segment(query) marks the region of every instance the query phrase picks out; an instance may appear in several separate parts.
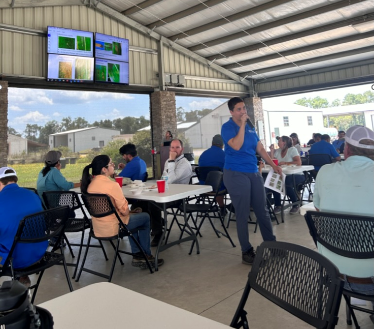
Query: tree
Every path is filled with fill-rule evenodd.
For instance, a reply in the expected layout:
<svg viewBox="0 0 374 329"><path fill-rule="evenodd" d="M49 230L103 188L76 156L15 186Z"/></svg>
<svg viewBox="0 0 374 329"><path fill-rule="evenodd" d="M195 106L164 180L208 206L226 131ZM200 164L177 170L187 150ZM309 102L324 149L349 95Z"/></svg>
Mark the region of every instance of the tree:
<svg viewBox="0 0 374 329"><path fill-rule="evenodd" d="M370 91L366 91L365 93L361 94L354 94L350 93L345 96L343 100L342 105L353 105L358 104L373 103L374 101L374 92Z"/></svg>
<svg viewBox="0 0 374 329"><path fill-rule="evenodd" d="M49 121L43 126L45 127L40 127L39 134L38 142L44 144L49 144L49 135L54 134L61 131L61 127L59 123L55 120L51 120L53 121Z"/></svg>
<svg viewBox="0 0 374 329"><path fill-rule="evenodd" d="M152 162L152 154L151 131L150 130L146 131L137 131L130 142L136 145L137 150L139 157L143 159L146 162L147 166L151 166Z"/></svg>
<svg viewBox="0 0 374 329"><path fill-rule="evenodd" d="M104 154L109 156L115 164L117 169L118 164L124 161L121 154L119 154L119 149L125 144L124 141L125 140L116 139L118 140L114 140L110 141L106 146L105 145L101 151L101 154Z"/></svg>
<svg viewBox="0 0 374 329"><path fill-rule="evenodd" d="M42 127L37 125L38 124L27 124L24 132L25 136L25 138L33 141L37 141L38 139L39 132Z"/></svg>
<svg viewBox="0 0 374 329"><path fill-rule="evenodd" d="M8 134L10 134L21 137L22 135L22 134L18 132L13 128L9 126L8 127Z"/></svg>
<svg viewBox="0 0 374 329"><path fill-rule="evenodd" d="M295 104L311 108L316 109L329 107L329 103L327 99L317 96L317 97L312 98L308 98L304 97L295 101Z"/></svg>
<svg viewBox="0 0 374 329"><path fill-rule="evenodd" d="M183 122L185 119L185 109L184 111L183 107L178 107L176 110L177 122Z"/></svg>
<svg viewBox="0 0 374 329"><path fill-rule="evenodd" d="M78 117L73 120L72 120L70 116L68 117L66 117L61 120L61 131L67 131L76 129L80 129L84 128L89 127L89 123L84 118L80 117Z"/></svg>

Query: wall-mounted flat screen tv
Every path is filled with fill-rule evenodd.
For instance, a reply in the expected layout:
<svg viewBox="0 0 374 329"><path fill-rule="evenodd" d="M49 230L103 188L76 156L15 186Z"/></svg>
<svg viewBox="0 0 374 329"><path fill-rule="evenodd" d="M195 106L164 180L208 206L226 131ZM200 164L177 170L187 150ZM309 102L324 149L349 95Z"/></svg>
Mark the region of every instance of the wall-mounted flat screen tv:
<svg viewBox="0 0 374 329"><path fill-rule="evenodd" d="M95 82L105 82L114 83L129 84L129 63L117 61L106 59L95 58Z"/></svg>
<svg viewBox="0 0 374 329"><path fill-rule="evenodd" d="M129 62L129 40L127 39L117 37L103 34L99 33L95 33L95 57L97 58L110 59L118 61Z"/></svg>
<svg viewBox="0 0 374 329"><path fill-rule="evenodd" d="M47 52L55 54L76 56L93 57L93 32L82 31L57 27L48 26L47 39Z"/></svg>
<svg viewBox="0 0 374 329"><path fill-rule="evenodd" d="M85 83L94 81L94 58L83 57L62 55L48 54L48 74L47 81L65 82L76 83Z"/></svg>

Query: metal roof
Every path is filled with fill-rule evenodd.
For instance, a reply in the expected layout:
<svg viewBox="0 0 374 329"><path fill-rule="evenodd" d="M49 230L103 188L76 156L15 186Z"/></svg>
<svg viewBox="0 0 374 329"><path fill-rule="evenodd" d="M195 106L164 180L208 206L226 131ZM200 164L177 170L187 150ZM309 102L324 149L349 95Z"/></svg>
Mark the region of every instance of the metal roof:
<svg viewBox="0 0 374 329"><path fill-rule="evenodd" d="M349 65L374 58L374 0L361 1L357 0L296 0L292 1L282 0L164 0L101 0L100 2L112 8L165 37L207 59L247 79L264 80L269 78L297 73L308 74L309 70L327 69L335 65Z"/></svg>

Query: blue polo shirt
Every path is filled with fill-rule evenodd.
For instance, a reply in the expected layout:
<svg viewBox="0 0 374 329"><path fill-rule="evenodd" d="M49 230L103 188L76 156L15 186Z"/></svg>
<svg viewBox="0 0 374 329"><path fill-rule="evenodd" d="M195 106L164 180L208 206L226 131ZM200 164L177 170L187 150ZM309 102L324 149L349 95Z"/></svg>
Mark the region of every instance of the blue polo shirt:
<svg viewBox="0 0 374 329"><path fill-rule="evenodd" d="M147 169L146 163L138 156L136 156L129 162L126 165L119 175L119 176L124 177L130 178L132 181L137 180L144 180L146 175Z"/></svg>
<svg viewBox="0 0 374 329"><path fill-rule="evenodd" d="M331 156L332 158L341 157L335 149L334 146L327 142L322 140L312 145L310 150L309 153L310 154L327 154ZM318 170L322 167L318 166L315 166L315 170L319 171Z"/></svg>
<svg viewBox="0 0 374 329"><path fill-rule="evenodd" d="M345 139L340 139L342 140L337 139L339 140L335 140L332 144L333 146L336 150L340 150L341 146L345 143Z"/></svg>
<svg viewBox="0 0 374 329"><path fill-rule="evenodd" d="M0 193L0 257L2 257L0 264L4 264L11 248L20 222L25 216L42 211L43 210L40 198L32 191L19 187L16 183L12 183L5 186ZM40 260L43 256L48 246L48 241L44 241L37 243L18 243L13 253L13 264L14 268L21 268L29 266Z"/></svg>
<svg viewBox="0 0 374 329"><path fill-rule="evenodd" d="M238 134L240 127L231 119L223 125L221 131L221 135L224 141L225 145L225 162L224 169L242 172L253 173L258 172L257 164L256 151L257 146L259 139L256 133L254 128L250 128L248 123L245 128L245 132L244 141L242 146L239 150L235 150L229 146L228 141L233 138Z"/></svg>
<svg viewBox="0 0 374 329"><path fill-rule="evenodd" d="M218 167L222 169L223 169L225 161L225 153L220 147L213 145L209 149L205 150L201 155L199 159L199 166L205 167L206 166L211 166ZM204 181L200 181L200 184L204 185Z"/></svg>

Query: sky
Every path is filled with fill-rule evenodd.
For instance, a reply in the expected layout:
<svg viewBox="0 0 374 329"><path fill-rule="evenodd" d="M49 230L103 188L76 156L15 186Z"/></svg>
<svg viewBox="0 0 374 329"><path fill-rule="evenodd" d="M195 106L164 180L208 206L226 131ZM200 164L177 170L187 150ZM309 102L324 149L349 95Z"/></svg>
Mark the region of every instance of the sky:
<svg viewBox="0 0 374 329"><path fill-rule="evenodd" d="M90 123L97 121L108 119L112 120L128 116L138 117L143 116L149 119L149 96L147 95L94 92L51 90L16 88L9 88L8 105L8 126L13 127L18 133L23 133L27 124L35 124L42 126L47 122L52 120L61 121L62 118L70 116L73 120L77 117L83 117ZM273 98L263 99L263 107L267 109L276 106L281 106L294 103L298 99L303 97L312 98L318 96L325 98L330 102L338 98L342 100L346 94L351 93L356 94L371 90L372 84L314 92ZM209 98L187 97L176 96L176 107L183 107L186 112L205 109L205 108L214 109L227 100L222 98Z"/></svg>

